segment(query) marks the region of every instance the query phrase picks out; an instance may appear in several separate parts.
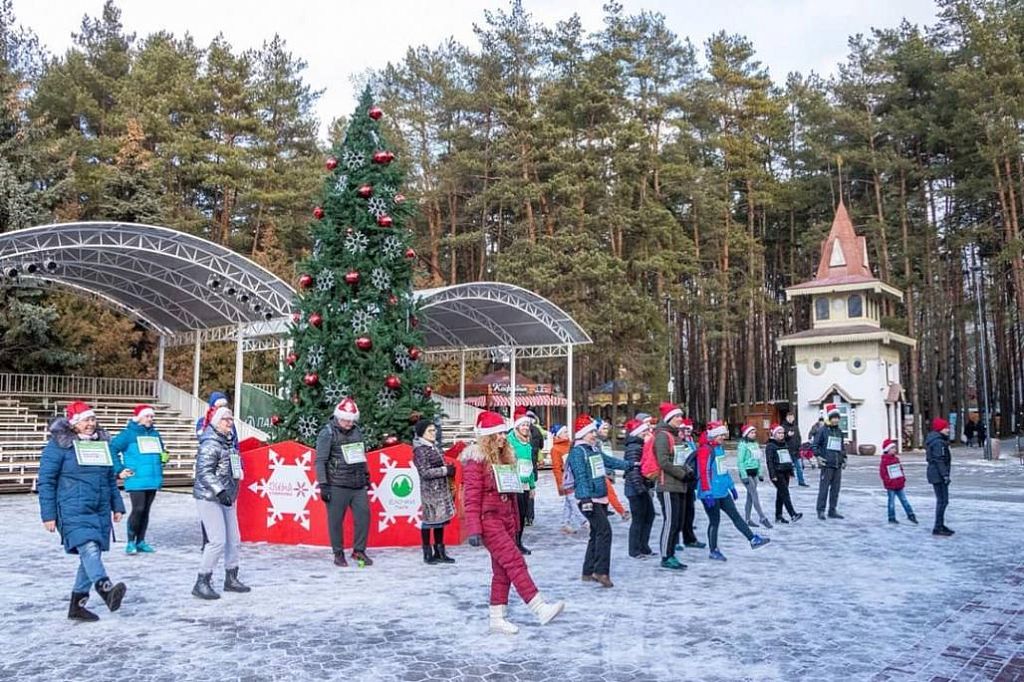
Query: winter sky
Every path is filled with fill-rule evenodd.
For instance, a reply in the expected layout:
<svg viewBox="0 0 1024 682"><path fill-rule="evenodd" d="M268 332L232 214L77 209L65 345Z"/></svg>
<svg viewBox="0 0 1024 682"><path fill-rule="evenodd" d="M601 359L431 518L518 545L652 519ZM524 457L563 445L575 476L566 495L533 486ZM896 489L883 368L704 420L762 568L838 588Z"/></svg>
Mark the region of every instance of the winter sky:
<svg viewBox="0 0 1024 682"><path fill-rule="evenodd" d="M506 9L510 4L504 0L395 0L380 3L345 0L174 0L166 3L149 0L118 0L125 28L141 37L162 29L178 35L190 32L200 46L208 44L220 31L236 49L254 48L278 32L294 54L308 62L307 79L314 87L324 91L317 108L322 127L337 116L348 114L355 104L353 79L368 71L401 59L409 46L436 46L450 36L467 45L476 46L473 23L484 23L484 9ZM832 73L847 53L847 37L855 33L869 33L872 27L894 27L905 17L914 24L928 24L935 21L934 0L860 0L840 2L825 0L733 0L724 3L705 0L621 0L627 14L646 10L663 13L671 30L699 45L718 29L747 36L776 81L782 82L789 71ZM33 29L50 52L61 55L70 45L84 15L99 16L104 0L14 0L14 10L19 22ZM588 30L600 29L603 0L524 0L524 6L538 22L550 26L577 13Z"/></svg>

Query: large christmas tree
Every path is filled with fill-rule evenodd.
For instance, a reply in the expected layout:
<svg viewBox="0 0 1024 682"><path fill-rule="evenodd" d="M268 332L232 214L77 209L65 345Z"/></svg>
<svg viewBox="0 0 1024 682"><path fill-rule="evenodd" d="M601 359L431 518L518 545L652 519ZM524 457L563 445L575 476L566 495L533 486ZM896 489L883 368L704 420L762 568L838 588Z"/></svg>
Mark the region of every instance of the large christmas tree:
<svg viewBox="0 0 1024 682"><path fill-rule="evenodd" d="M408 437L416 417L432 419L437 409L431 398L428 367L424 364L423 335L418 330L418 312L412 289L412 269L415 258L405 226L414 209L401 192L404 173L381 133L382 110L373 105L370 89L366 87L343 142L327 160L322 203L313 209L313 252L300 268L296 306L289 332L294 347L287 358L283 380L289 399L274 417L276 439L297 439L310 444L342 398L350 396L357 400L364 439L371 448Z"/></svg>

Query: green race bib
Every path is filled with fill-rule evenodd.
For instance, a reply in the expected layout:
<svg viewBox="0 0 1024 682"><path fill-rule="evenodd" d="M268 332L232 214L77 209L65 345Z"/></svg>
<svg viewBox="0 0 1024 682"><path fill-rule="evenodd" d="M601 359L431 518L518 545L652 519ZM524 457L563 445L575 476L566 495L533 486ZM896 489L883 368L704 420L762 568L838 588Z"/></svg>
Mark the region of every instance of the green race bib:
<svg viewBox="0 0 1024 682"><path fill-rule="evenodd" d="M76 441L74 445L77 463L81 466L112 466L112 460L108 443L104 441Z"/></svg>

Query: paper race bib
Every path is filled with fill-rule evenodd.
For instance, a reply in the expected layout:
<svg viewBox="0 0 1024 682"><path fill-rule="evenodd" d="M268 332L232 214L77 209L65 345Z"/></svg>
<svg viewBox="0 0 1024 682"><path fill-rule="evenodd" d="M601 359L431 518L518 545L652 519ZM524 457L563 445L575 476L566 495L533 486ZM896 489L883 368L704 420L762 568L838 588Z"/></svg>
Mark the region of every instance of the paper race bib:
<svg viewBox="0 0 1024 682"><path fill-rule="evenodd" d="M243 476L242 466L239 451L232 449L229 454L229 458L232 476L236 480L240 480Z"/></svg>
<svg viewBox="0 0 1024 682"><path fill-rule="evenodd" d="M589 465L592 479L602 478L606 476L606 470L603 455L597 454L588 456Z"/></svg>
<svg viewBox="0 0 1024 682"><path fill-rule="evenodd" d="M137 438L137 447L140 454L162 454L163 450L159 438L152 436L141 436Z"/></svg>
<svg viewBox="0 0 1024 682"><path fill-rule="evenodd" d="M715 468L717 475L728 475L728 470L724 455L716 457L715 462Z"/></svg>
<svg viewBox="0 0 1024 682"><path fill-rule="evenodd" d="M833 436L829 436L827 440L826 450L833 451L842 451L842 438Z"/></svg>
<svg viewBox="0 0 1024 682"><path fill-rule="evenodd" d="M74 445L77 463L81 466L112 466L112 460L107 441L76 441Z"/></svg>
<svg viewBox="0 0 1024 682"><path fill-rule="evenodd" d="M366 463L365 447L363 442L359 442L357 443L351 443L342 445L342 454L346 464Z"/></svg>
<svg viewBox="0 0 1024 682"><path fill-rule="evenodd" d="M904 478L901 468L900 464L891 464L887 466L888 475L890 479Z"/></svg>
<svg viewBox="0 0 1024 682"><path fill-rule="evenodd" d="M529 479L533 473L533 464L532 460L517 459L517 464L518 474L521 479Z"/></svg>
<svg viewBox="0 0 1024 682"><path fill-rule="evenodd" d="M784 449L777 450L779 464L783 464L792 463L792 459L789 451Z"/></svg>
<svg viewBox="0 0 1024 682"><path fill-rule="evenodd" d="M494 473L496 487L499 493L505 494L518 493L522 492L522 484L516 467L512 465L493 465L492 469Z"/></svg>
<svg viewBox="0 0 1024 682"><path fill-rule="evenodd" d="M683 443L674 446L674 457L673 461L674 465L679 466L684 465L692 450L688 443Z"/></svg>

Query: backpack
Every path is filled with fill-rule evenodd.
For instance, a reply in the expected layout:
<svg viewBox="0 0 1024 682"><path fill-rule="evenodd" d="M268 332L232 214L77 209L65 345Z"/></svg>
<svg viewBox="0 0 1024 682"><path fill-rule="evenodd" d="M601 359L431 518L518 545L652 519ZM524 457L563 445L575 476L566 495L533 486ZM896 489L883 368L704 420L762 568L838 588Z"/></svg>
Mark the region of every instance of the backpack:
<svg viewBox="0 0 1024 682"><path fill-rule="evenodd" d="M568 493L574 491L575 487L574 475L572 470L568 463L568 452L566 454L563 465L563 473L561 485L562 489Z"/></svg>
<svg viewBox="0 0 1024 682"><path fill-rule="evenodd" d="M696 480L697 470L697 448L691 448L691 452L686 459L685 466L689 467L690 471L692 472L689 476L689 480Z"/></svg>
<svg viewBox="0 0 1024 682"><path fill-rule="evenodd" d="M662 472L655 453L654 444L657 434L650 438L644 443L641 455L640 464L641 473L643 477L650 481L654 481L660 478ZM665 432L669 439L669 443L670 449L674 447L674 439L671 434Z"/></svg>

